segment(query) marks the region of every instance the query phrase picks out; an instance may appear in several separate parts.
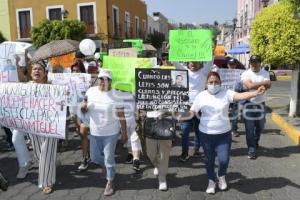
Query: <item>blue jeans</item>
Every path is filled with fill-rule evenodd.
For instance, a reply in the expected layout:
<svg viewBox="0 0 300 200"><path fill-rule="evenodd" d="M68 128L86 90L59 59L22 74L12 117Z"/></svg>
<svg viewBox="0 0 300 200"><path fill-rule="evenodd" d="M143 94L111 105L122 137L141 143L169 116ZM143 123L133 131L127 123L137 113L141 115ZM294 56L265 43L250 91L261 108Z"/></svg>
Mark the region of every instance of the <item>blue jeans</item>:
<svg viewBox="0 0 300 200"><path fill-rule="evenodd" d="M96 136L90 135L90 154L92 162L97 163L95 164L100 164L101 166L106 168L106 177L108 181L112 181L114 179L115 175L115 153L116 145L119 137L119 133L114 135L108 136Z"/></svg>
<svg viewBox="0 0 300 200"><path fill-rule="evenodd" d="M229 115L231 123L232 131L236 132L238 128L237 123L238 125L238 119L239 115L238 108L238 103L236 102L232 103L231 103L229 107L230 110Z"/></svg>
<svg viewBox="0 0 300 200"><path fill-rule="evenodd" d="M257 144L258 144L260 137L265 125L265 104L263 103L259 104L247 103L244 107L243 112L245 127L246 134L246 138L248 149L248 154L251 154L256 153Z"/></svg>
<svg viewBox="0 0 300 200"><path fill-rule="evenodd" d="M232 140L231 131L222 134L212 135L200 132L200 136L203 147L204 152L206 159L206 169L209 181L210 180L216 181L215 166L215 161L216 153L217 153L219 164L218 176L220 177L226 175L230 157L231 142Z"/></svg>
<svg viewBox="0 0 300 200"><path fill-rule="evenodd" d="M181 123L182 137L181 144L182 142L182 152L188 152L189 148L189 138L190 128L192 125L195 133L194 144L194 149L197 150L199 149L201 145L200 140L200 136L199 138L200 133L199 128L199 124L200 120L196 117L192 118L194 119L184 121Z"/></svg>

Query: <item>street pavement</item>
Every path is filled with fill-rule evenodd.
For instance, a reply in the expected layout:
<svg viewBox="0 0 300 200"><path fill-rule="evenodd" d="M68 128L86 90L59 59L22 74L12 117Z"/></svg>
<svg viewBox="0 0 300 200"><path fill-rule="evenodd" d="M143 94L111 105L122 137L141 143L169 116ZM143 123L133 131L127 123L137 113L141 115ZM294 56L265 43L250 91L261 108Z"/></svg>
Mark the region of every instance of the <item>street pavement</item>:
<svg viewBox="0 0 300 200"><path fill-rule="evenodd" d="M77 168L81 159L80 138L75 132L74 127L70 126L69 137L69 141L66 148L60 148L58 155L58 159L61 163L57 168L57 179L54 192L49 195L43 195L37 185L37 167L33 168L29 173L26 179L19 181L15 178L17 171L17 163L14 151L3 151L4 145L4 139L0 139L0 169L8 179L10 183L8 191L4 192L0 191L0 200L40 200L44 199L73 200L121 199L124 200L130 199L141 200L176 199L180 200L185 199L195 199L199 200L206 199L251 200L255 199L278 200L300 200L300 148L294 145L292 141L285 135L281 131L270 119L270 112L288 105L289 82L278 82L273 83L272 89L267 96L267 103L268 107L267 122L265 130L261 138L260 147L258 151L258 158L255 160L248 159L243 124L239 122L239 131L242 136L233 138L230 163L227 178L229 189L224 192L217 190L216 195L209 195L205 193L207 184L207 180L204 162L202 157L192 157L185 163L178 162L178 157L181 153L180 140L180 132L174 143L171 153L168 178L169 191L164 192L158 191L158 180L153 174L153 169L146 156L142 156L141 173L135 173L130 164L124 164L126 157L126 150L119 144L116 151L117 169L117 173L115 181L116 193L110 197L105 197L102 195L106 181L100 177L101 168L91 164L88 170L80 173ZM0 133L0 138L5 136Z"/></svg>

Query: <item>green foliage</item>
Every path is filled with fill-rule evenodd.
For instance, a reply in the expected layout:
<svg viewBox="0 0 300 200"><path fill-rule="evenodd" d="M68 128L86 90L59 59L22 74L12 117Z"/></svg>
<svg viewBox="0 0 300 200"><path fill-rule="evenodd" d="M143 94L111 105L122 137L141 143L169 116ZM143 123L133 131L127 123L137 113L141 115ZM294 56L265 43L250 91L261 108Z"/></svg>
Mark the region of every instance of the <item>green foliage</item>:
<svg viewBox="0 0 300 200"><path fill-rule="evenodd" d="M162 46L162 44L165 40L165 35L156 31L154 33L150 34L149 33L146 39L146 43L151 43L156 49L160 49Z"/></svg>
<svg viewBox="0 0 300 200"><path fill-rule="evenodd" d="M6 42L6 39L3 35L1 31L0 33L0 43L4 42L5 40Z"/></svg>
<svg viewBox="0 0 300 200"><path fill-rule="evenodd" d="M300 20L294 19L294 12L298 6L289 0L284 0L263 9L256 17L252 24L250 36L250 40L251 54L258 54L262 56L264 63L268 63L276 66L289 64L295 66L295 64L300 62Z"/></svg>
<svg viewBox="0 0 300 200"><path fill-rule="evenodd" d="M37 48L53 40L69 39L78 40L78 41L82 40L85 36L85 26L84 22L81 22L77 20L50 20L44 19L37 27L33 27L31 31L32 33L32 37L33 45Z"/></svg>

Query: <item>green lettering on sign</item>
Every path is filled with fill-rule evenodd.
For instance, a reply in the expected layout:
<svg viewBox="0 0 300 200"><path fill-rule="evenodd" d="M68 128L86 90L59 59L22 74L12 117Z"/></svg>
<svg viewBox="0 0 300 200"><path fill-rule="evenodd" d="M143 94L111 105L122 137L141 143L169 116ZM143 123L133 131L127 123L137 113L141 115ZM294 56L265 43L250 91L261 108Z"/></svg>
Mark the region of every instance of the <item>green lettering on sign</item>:
<svg viewBox="0 0 300 200"><path fill-rule="evenodd" d="M170 41L169 60L172 61L211 61L213 56L212 51L212 34L211 30L199 29L193 30L170 30Z"/></svg>

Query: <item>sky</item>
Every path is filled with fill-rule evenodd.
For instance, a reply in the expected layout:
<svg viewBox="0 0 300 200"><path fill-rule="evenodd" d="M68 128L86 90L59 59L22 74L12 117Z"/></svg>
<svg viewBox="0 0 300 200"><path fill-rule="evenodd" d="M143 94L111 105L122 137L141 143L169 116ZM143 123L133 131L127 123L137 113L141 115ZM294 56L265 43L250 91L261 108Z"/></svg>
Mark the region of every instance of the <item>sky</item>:
<svg viewBox="0 0 300 200"><path fill-rule="evenodd" d="M148 14L152 15L153 12L160 12L167 17L170 23L176 23L180 22L185 23L194 23L199 24L207 23L212 24L215 20L222 24L226 22L231 23L232 19L235 17L237 0L144 0L147 4L147 8Z"/></svg>

